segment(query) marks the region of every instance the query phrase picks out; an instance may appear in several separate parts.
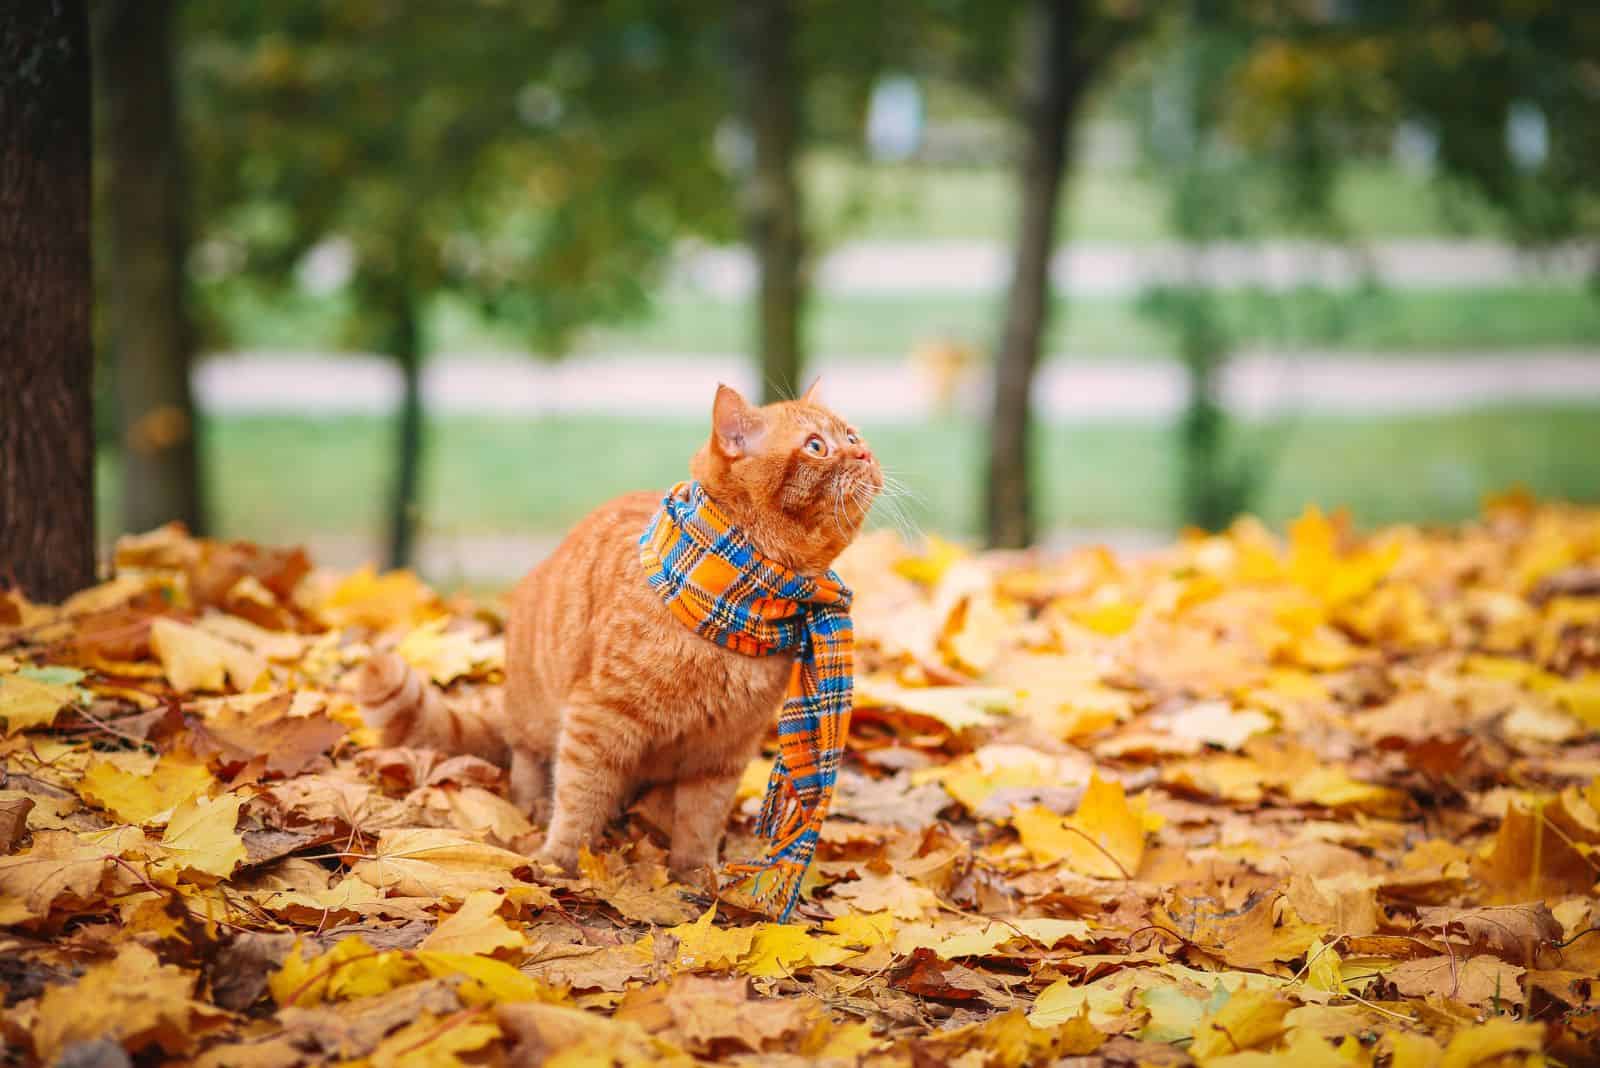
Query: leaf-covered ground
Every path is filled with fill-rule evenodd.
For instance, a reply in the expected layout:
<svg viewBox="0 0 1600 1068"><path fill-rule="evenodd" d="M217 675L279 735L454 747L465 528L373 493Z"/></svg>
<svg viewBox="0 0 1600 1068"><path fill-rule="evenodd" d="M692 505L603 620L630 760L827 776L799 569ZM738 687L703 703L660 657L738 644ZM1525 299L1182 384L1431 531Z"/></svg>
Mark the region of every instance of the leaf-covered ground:
<svg viewBox="0 0 1600 1068"><path fill-rule="evenodd" d="M442 600L407 573L322 575L300 553L191 540L170 529L119 545L116 577L56 608L0 594L0 1063L278 1065L355 1061L374 1065L727 1063L962 1064L1442 1065L1595 1061L1600 1030L1600 513L1507 497L1461 529L1391 528L1361 538L1314 512L1279 539L1251 522L1136 562L1091 549L1059 558L972 556L938 541L913 552L888 539L859 544L841 568L857 590L858 702L848 761L804 905L785 926L666 879L661 846L641 814L619 823L573 879L530 863L540 833L507 801L499 769L467 756L377 747L352 696L350 674L375 652L397 648L462 716L499 701L499 606ZM726 850L750 851L749 816L767 769L753 765Z"/></svg>

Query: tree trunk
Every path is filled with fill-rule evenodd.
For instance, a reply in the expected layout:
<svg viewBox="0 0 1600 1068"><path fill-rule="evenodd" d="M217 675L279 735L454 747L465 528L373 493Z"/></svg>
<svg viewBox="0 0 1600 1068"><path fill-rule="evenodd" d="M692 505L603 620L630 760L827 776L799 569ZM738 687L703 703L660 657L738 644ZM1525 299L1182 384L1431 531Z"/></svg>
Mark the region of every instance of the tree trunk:
<svg viewBox="0 0 1600 1068"><path fill-rule="evenodd" d="M183 265L187 247L185 192L173 80L172 0L95 0L92 19L95 61L96 162L102 209L100 278L108 317L104 322L114 357L122 471L122 526L140 532L177 518L198 534L205 528L197 464L196 421L189 376L193 340L185 300Z"/></svg>
<svg viewBox="0 0 1600 1068"><path fill-rule="evenodd" d="M1062 178L1068 164L1068 127L1088 79L1073 55L1081 21L1080 0L1036 0L1034 13L1038 20L1037 51L1032 70L1021 169L1021 209L1001 341L996 361L986 492L986 537L992 547L1016 548L1030 544L1036 531L1031 476L1032 428L1031 389L1050 310L1050 264Z"/></svg>
<svg viewBox="0 0 1600 1068"><path fill-rule="evenodd" d="M805 299L804 263L805 248L801 196L796 171L801 89L794 52L795 21L792 0L741 0L738 9L746 110L754 145L753 168L743 195L747 238L756 258L758 273L758 358L764 403L794 395L800 390L804 359L801 333Z"/></svg>
<svg viewBox="0 0 1600 1068"><path fill-rule="evenodd" d="M93 459L90 210L91 125L89 36L84 0L32 0L14 5L0 21L0 584L17 584L30 598L55 601L95 581L94 463Z"/></svg>
<svg viewBox="0 0 1600 1068"><path fill-rule="evenodd" d="M406 283L401 292L395 296L390 309L390 334L386 351L397 363L402 375L403 390L396 430L395 469L389 504L388 565L395 568L409 566L412 561L420 509L419 488L423 446L423 414L421 392L421 351L419 313L415 288Z"/></svg>

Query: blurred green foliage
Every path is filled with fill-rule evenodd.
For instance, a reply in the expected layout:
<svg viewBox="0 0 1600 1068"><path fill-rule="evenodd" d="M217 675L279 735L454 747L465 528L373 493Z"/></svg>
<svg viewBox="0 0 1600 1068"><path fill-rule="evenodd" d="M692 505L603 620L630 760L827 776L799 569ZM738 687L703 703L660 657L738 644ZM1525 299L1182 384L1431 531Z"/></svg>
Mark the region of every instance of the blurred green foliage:
<svg viewBox="0 0 1600 1068"><path fill-rule="evenodd" d="M715 123L725 109L721 45L709 4L608 0L584 3L407 3L390 0L275 0L264 4L187 4L182 54L189 149L196 162L199 230L197 268L206 282L237 281L282 292L293 286L311 248L337 238L350 266L345 341L359 346L385 343L397 294L454 294L522 333L535 350L557 351L582 323L638 312L671 244L686 234L730 236L729 183L710 150Z"/></svg>

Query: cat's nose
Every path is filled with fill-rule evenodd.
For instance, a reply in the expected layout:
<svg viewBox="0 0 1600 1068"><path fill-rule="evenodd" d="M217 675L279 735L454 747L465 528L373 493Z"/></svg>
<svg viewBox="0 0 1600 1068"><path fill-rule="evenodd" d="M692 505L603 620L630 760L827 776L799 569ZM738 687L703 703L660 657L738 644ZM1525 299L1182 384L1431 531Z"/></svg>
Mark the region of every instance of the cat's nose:
<svg viewBox="0 0 1600 1068"><path fill-rule="evenodd" d="M855 458L869 463L873 461L873 456L869 448L863 443L854 447L851 455Z"/></svg>

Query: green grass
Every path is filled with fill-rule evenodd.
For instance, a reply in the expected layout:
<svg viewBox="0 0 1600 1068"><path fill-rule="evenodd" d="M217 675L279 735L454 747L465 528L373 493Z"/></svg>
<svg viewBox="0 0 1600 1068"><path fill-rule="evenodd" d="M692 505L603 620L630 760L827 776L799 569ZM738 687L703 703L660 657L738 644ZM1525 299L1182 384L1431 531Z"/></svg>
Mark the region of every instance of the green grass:
<svg viewBox="0 0 1600 1068"><path fill-rule="evenodd" d="M1349 506L1361 523L1456 519L1474 513L1481 494L1520 481L1543 495L1600 501L1600 414L1591 408L1541 405L1399 419L1305 418L1288 430L1247 426L1243 438L1254 443L1265 433L1285 442L1257 510L1274 522L1294 516L1308 503ZM601 501L628 489L664 486L681 477L704 432L699 423L588 418L511 420L453 418L434 421L425 479L425 526L438 533L559 531ZM390 429L371 417L324 421L283 418L237 418L208 426L210 486L221 533L270 541L328 533L370 533L378 529ZM1166 529L1174 525L1175 447L1166 429L1117 423L1052 426L1041 436L1041 504L1047 529L1080 526ZM964 535L975 531L982 442L977 426L956 424L868 429L878 454L918 495L912 514L923 528ZM102 463L103 516L113 516L115 459Z"/></svg>
<svg viewBox="0 0 1600 1068"><path fill-rule="evenodd" d="M858 238L1011 238L1018 178L1007 168L876 166L826 155L807 160L804 186L812 198L815 218ZM1347 166L1336 180L1333 197L1336 214L1354 236L1371 238L1493 232L1488 212L1446 194L1435 182L1378 164L1358 163ZM1146 242L1170 238L1167 192L1158 177L1147 174L1088 169L1070 178L1058 219L1058 231L1075 239ZM1244 192L1250 203L1265 205L1276 191L1266 186Z"/></svg>

